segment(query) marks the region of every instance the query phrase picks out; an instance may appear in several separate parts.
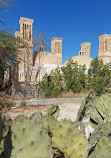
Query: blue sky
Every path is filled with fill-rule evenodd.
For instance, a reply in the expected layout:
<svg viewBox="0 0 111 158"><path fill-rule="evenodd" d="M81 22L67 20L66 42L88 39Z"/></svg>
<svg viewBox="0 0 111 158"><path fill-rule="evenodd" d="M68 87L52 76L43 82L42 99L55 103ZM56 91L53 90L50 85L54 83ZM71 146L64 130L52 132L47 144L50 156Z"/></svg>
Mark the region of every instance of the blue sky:
<svg viewBox="0 0 111 158"><path fill-rule="evenodd" d="M71 57L77 55L80 50L80 43L85 42L90 42L92 43L91 48L91 57L93 58L97 56L98 54L99 43L98 36L103 34L106 33L111 34L111 0L12 0L13 6L8 9L8 12L0 12L0 20L4 21L7 26L4 26L0 24L0 28L10 30L10 31L13 35L15 31L19 29L19 22L20 16L34 19L34 25L33 27L44 34L45 34L46 38L50 40L53 37L58 37L63 38L63 63Z"/></svg>

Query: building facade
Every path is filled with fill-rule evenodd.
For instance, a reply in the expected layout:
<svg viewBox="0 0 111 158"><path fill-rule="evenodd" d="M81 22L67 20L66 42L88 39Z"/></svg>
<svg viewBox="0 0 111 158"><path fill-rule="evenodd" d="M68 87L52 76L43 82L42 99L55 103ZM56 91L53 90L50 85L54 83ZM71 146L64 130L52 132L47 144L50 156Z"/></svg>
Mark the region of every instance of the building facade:
<svg viewBox="0 0 111 158"><path fill-rule="evenodd" d="M20 31L16 31L15 33L15 37L23 39L27 44L26 47L20 49L17 57L18 57L19 62L18 67L18 81L20 82L24 82L26 81L34 83L37 82L41 81L43 77L46 73L50 73L53 69L56 69L59 65L59 67L62 66L62 38L54 37L51 40L51 53L44 50L40 51L38 51L37 55L34 60L35 60L33 64L33 24L34 20L27 18L21 17L19 21L20 27Z"/></svg>
<svg viewBox="0 0 111 158"><path fill-rule="evenodd" d="M34 64L33 61L33 24L34 20L32 19L21 17L19 22L20 26L20 31L16 31L15 33L15 37L17 38L21 38L22 39L28 43L28 46L20 49L19 53L18 54L19 63L18 66L18 81L21 82L25 82L27 79L27 81L32 83L36 83L42 80L43 76L47 73L50 74L50 72L58 67L64 66L67 65L68 61L66 61L63 65L62 62L62 43L63 39L62 38L54 37L51 40L51 54L50 52L46 52L45 49L38 51L37 55L34 60ZM102 34L104 35L99 36L99 47L98 58L103 60L104 64L109 63L111 62L111 35L107 34ZM87 69L90 67L90 63L93 59L90 56L90 51L91 43L87 42L83 42L85 43L81 43L81 49L78 54L77 56L71 57L72 60L80 65L86 65Z"/></svg>
<svg viewBox="0 0 111 158"><path fill-rule="evenodd" d="M90 49L91 43L87 42L83 42L85 43L81 43L81 49L78 54L77 56L74 56L70 58L71 60L72 58L73 62L77 62L78 64L84 66L82 65L86 65L87 70L90 66L90 62L93 60L90 56ZM66 60L65 65L67 65L68 61L67 62Z"/></svg>
<svg viewBox="0 0 111 158"><path fill-rule="evenodd" d="M109 34L104 34L98 37L99 39L99 46L98 59L102 59L104 64L109 63L111 63L111 35Z"/></svg>

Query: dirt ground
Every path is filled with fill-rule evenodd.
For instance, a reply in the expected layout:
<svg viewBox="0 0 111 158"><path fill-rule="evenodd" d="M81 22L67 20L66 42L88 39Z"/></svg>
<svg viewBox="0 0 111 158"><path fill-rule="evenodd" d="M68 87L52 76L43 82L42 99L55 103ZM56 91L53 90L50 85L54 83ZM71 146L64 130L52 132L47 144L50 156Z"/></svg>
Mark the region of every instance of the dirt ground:
<svg viewBox="0 0 111 158"><path fill-rule="evenodd" d="M30 116L36 112L39 111L44 115L49 107L54 105L36 105L38 106L31 105L33 106L29 105L27 106L22 106L24 107L20 106L18 107L4 108L2 111L2 113L7 116L12 118L12 119L16 117L18 115L24 114L25 115ZM65 119L63 118L69 119L73 121L77 120L76 119L77 113L79 108L81 104L82 103L61 103L63 104L59 104L60 112L58 119L58 120Z"/></svg>

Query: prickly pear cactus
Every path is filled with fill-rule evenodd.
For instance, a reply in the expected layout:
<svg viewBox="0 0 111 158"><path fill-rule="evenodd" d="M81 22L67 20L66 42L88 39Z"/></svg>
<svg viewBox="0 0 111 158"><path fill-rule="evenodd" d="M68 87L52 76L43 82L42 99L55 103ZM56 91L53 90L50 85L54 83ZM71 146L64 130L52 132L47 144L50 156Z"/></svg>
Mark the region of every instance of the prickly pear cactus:
<svg viewBox="0 0 111 158"><path fill-rule="evenodd" d="M9 131L10 121L11 120L6 120L1 117L1 113L0 115L0 156L4 151L4 143L5 139L7 136Z"/></svg>
<svg viewBox="0 0 111 158"><path fill-rule="evenodd" d="M0 144L0 157L1 155L4 151L4 139L1 139Z"/></svg>
<svg viewBox="0 0 111 158"><path fill-rule="evenodd" d="M102 134L103 128L103 124L100 124L91 135L90 138L90 145L91 147L89 148L92 148L96 145Z"/></svg>
<svg viewBox="0 0 111 158"><path fill-rule="evenodd" d="M15 121L24 121L22 120L29 118L25 115L18 115L15 119Z"/></svg>
<svg viewBox="0 0 111 158"><path fill-rule="evenodd" d="M88 154L88 141L86 139L85 135L78 130L78 127L76 123L73 123L67 120L62 120L59 122L57 122L54 128L53 127L51 131L52 133L52 143L53 147L58 148L66 155L64 156L69 156L71 158L86 158Z"/></svg>
<svg viewBox="0 0 111 158"><path fill-rule="evenodd" d="M4 150L3 154L2 154L4 158L10 158L12 149L12 145L11 136L11 130L9 128L9 131L7 135L4 139Z"/></svg>
<svg viewBox="0 0 111 158"><path fill-rule="evenodd" d="M55 106L51 106L47 111L47 114L46 115L56 118L60 115L59 114L60 110L58 105L53 105Z"/></svg>
<svg viewBox="0 0 111 158"><path fill-rule="evenodd" d="M103 123L104 120L110 122L111 120L111 94L106 93L106 94L101 95L101 96L94 99L93 97L92 99L92 103L91 101L91 97L88 101L88 103L86 103L87 98L89 98L89 96L87 96L85 100L82 104L80 108L81 109L83 110L79 110L78 114L77 121L81 121L81 120L86 117L89 117L90 119L91 127L92 125L94 129L95 128L100 124ZM81 107L84 105L84 108ZM81 119L79 118L83 118Z"/></svg>
<svg viewBox="0 0 111 158"><path fill-rule="evenodd" d="M102 134L107 137L111 135L111 122L105 122L103 125Z"/></svg>
<svg viewBox="0 0 111 158"><path fill-rule="evenodd" d="M97 158L111 158L111 135L110 137L106 137L104 136L100 138L94 150L94 152Z"/></svg>
<svg viewBox="0 0 111 158"><path fill-rule="evenodd" d="M106 121L109 122L111 121L111 101L110 97L111 99L111 94L106 93L106 94L101 95L98 99L96 103L92 106L91 105L89 112L90 110L90 123L93 128L95 128L100 124Z"/></svg>
<svg viewBox="0 0 111 158"><path fill-rule="evenodd" d="M111 154L111 122L103 122L102 124L98 125L94 132L92 134L89 141L90 141L90 152L92 148L93 150L94 156L95 154L97 158L101 158L103 157L108 158L106 157L110 158L109 154L110 156ZM106 154L107 152L108 154L108 155ZM108 148L110 149L107 149Z"/></svg>
<svg viewBox="0 0 111 158"><path fill-rule="evenodd" d="M54 118L50 116L43 116L41 120L41 122L43 125L45 129L50 130L54 127L57 122L58 121Z"/></svg>
<svg viewBox="0 0 111 158"><path fill-rule="evenodd" d="M45 158L53 158L53 151L51 147L51 144L50 139L47 132L43 127L41 124L35 122L35 121L28 119L24 119L22 122L20 121L15 122L12 126L11 131L12 129L12 142L13 150L12 148L11 158Z"/></svg>
<svg viewBox="0 0 111 158"><path fill-rule="evenodd" d="M86 116L86 118L89 117L90 119L89 123L90 123L93 128L95 129L93 133L91 135L89 139L90 146L89 151L89 157L93 158L97 157L98 158L111 158L111 94L107 93L105 94L103 94L99 97L92 97L92 101L93 100L91 103L91 98L89 99L88 100L86 99L90 97L88 96L87 96L80 109L78 115L77 121L82 121Z"/></svg>
<svg viewBox="0 0 111 158"><path fill-rule="evenodd" d="M42 113L38 111L39 112L37 112L30 117L32 119L36 121L36 122L40 122L42 117Z"/></svg>
<svg viewBox="0 0 111 158"><path fill-rule="evenodd" d="M106 93L106 94L101 95L98 99L98 101L97 101L95 106L97 110L100 114L104 120L109 121L111 121L111 94Z"/></svg>
<svg viewBox="0 0 111 158"><path fill-rule="evenodd" d="M87 157L90 158L94 158L93 153L92 153Z"/></svg>
<svg viewBox="0 0 111 158"><path fill-rule="evenodd" d="M83 121L81 120L85 117L85 113L86 114L88 110L87 109L97 101L96 93L93 91L89 91L91 92L88 92L80 107L78 113L77 117L77 121Z"/></svg>
<svg viewBox="0 0 111 158"><path fill-rule="evenodd" d="M0 142L2 140L4 131L4 123L2 119L1 118L0 116ZM5 136L7 133L6 131Z"/></svg>

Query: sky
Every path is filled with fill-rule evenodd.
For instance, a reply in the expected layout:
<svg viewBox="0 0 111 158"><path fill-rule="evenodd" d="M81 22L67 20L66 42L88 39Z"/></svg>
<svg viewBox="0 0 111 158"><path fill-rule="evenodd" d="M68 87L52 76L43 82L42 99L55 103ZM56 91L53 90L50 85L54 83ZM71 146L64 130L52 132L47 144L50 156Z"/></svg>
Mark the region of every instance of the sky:
<svg viewBox="0 0 111 158"><path fill-rule="evenodd" d="M111 0L11 0L11 1L13 5L12 6L8 8L8 10L4 12L0 12L0 20L2 20L5 24L6 25L0 24L0 29L5 29L9 31L10 33L14 35L14 31L19 30L19 21L20 17L24 17L34 19L34 22L33 29L43 33L49 41L49 46L51 41L50 41L52 37L58 37L63 38L63 63L69 59L70 57L78 55L79 50L80 52L81 46L80 48L80 43L87 42L91 42L91 57L94 58L99 55L98 54L99 42L98 36L99 36L105 33L110 34L111 34Z"/></svg>

